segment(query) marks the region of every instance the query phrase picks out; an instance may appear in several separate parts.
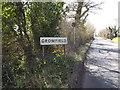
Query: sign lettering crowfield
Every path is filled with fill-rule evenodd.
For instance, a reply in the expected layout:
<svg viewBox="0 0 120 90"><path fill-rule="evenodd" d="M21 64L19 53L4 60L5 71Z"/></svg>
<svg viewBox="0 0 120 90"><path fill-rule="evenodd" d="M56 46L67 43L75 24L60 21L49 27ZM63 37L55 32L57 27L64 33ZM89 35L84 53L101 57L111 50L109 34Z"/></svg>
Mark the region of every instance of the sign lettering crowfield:
<svg viewBox="0 0 120 90"><path fill-rule="evenodd" d="M40 37L40 45L63 45L67 44L67 37Z"/></svg>

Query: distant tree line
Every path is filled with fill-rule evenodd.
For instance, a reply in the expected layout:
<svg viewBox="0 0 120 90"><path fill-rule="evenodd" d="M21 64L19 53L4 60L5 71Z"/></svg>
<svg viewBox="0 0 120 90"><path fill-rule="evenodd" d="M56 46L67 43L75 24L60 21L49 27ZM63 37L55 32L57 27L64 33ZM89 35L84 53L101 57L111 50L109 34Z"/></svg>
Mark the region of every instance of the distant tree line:
<svg viewBox="0 0 120 90"><path fill-rule="evenodd" d="M107 27L107 28L100 31L99 36L106 38L111 39L111 40L116 37L119 37L118 30L116 26L111 26Z"/></svg>

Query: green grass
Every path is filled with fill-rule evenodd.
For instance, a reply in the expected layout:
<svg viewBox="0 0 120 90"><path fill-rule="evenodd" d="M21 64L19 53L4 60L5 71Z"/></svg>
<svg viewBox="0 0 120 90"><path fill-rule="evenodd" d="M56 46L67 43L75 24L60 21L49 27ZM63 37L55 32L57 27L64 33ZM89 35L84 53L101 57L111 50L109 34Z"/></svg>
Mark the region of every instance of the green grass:
<svg viewBox="0 0 120 90"><path fill-rule="evenodd" d="M115 37L117 38L113 38L112 41L112 42L120 44L120 37Z"/></svg>
<svg viewBox="0 0 120 90"><path fill-rule="evenodd" d="M112 40L107 38L101 37L96 37L98 38L102 38L108 41L112 41L114 43L120 44L120 37L116 37L112 39Z"/></svg>

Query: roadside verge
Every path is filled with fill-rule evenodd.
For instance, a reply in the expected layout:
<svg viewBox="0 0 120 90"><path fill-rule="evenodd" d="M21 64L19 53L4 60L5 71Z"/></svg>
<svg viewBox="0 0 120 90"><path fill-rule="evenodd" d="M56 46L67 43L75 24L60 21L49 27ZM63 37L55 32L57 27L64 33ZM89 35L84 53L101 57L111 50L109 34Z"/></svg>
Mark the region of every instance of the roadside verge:
<svg viewBox="0 0 120 90"><path fill-rule="evenodd" d="M91 41L90 42L85 44L85 45L80 47L76 53L72 53L72 55L73 55L75 59L75 63L73 68L73 72L70 78L69 79L69 85L68 83L70 89L71 88L82 88L82 81L84 74L84 63L86 59L86 55L90 47L93 40Z"/></svg>

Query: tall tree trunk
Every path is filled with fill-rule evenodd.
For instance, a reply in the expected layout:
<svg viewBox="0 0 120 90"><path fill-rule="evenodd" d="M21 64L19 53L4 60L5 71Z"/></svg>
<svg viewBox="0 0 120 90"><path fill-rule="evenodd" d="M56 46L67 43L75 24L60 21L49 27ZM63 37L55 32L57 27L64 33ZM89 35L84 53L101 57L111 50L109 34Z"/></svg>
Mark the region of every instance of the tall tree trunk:
<svg viewBox="0 0 120 90"><path fill-rule="evenodd" d="M31 22L32 26L31 26L33 34L34 44L35 48L34 46L35 49L35 53L40 60L42 56L41 48L42 50L42 46L40 44L40 32L35 24L36 22L35 18L31 17Z"/></svg>

